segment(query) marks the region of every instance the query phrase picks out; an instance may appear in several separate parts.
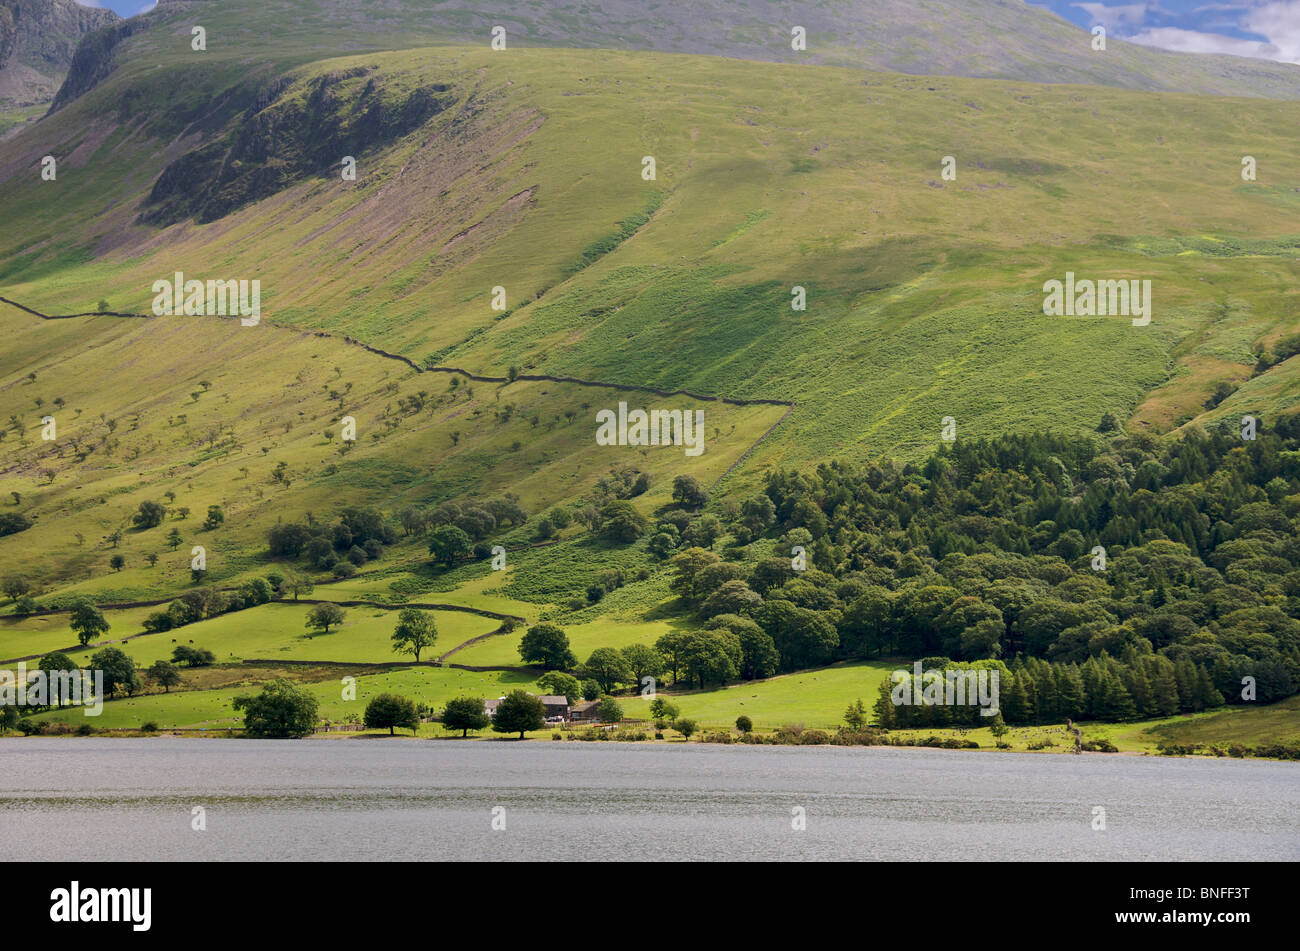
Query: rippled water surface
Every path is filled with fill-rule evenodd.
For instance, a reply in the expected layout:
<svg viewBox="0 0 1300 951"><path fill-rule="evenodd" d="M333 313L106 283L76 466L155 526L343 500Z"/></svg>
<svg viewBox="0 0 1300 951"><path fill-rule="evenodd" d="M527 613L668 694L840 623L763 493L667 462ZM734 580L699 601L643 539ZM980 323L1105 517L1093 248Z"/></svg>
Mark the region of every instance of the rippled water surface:
<svg viewBox="0 0 1300 951"><path fill-rule="evenodd" d="M0 741L0 860L467 859L658 860L901 859L1001 860L1300 859L1300 764L1263 761L976 753L870 748L421 741L384 739L276 741L165 738L120 740L31 738ZM206 811L206 832L191 829L194 806ZM1105 830L1093 829L1095 808L1104 809ZM806 815L806 829L792 829L799 809Z"/></svg>

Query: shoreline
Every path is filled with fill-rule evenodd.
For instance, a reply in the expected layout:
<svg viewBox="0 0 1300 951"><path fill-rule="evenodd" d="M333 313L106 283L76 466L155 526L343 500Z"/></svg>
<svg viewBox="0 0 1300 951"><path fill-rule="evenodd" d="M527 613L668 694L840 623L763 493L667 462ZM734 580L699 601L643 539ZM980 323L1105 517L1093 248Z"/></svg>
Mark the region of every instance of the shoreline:
<svg viewBox="0 0 1300 951"><path fill-rule="evenodd" d="M855 749L892 749L949 753L989 754L998 753L1093 757L1149 757L1165 759L1206 760L1247 760L1282 763L1295 761L1286 757L1216 755L1208 752L1180 753L1164 753L1148 750L1117 750L1112 752L1084 750L1077 753L1064 747L1052 749L947 748L941 746L893 743L861 744L838 743L749 743L738 741L723 743L671 739L633 741L624 739L575 741L563 742L598 743L675 748L682 747L826 748ZM523 740L513 736L441 737L365 732L333 733L319 732L302 738L253 738L242 735L230 735L224 730L164 730L149 732L122 729L101 731L84 737L74 733L0 737L0 742L33 739L117 740L128 739L159 739L248 740L258 742L295 742L299 740L355 740L451 743L551 744L558 741L545 737L529 737Z"/></svg>

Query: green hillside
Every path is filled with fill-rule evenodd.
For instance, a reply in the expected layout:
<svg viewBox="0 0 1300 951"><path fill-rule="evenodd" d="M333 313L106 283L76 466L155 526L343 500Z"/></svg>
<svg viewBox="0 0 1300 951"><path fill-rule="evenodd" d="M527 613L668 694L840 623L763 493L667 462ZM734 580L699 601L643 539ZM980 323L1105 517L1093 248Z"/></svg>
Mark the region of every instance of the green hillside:
<svg viewBox="0 0 1300 951"><path fill-rule="evenodd" d="M765 726L809 716L826 727L849 692L877 685L884 655L1006 662L1016 678L1091 676L1088 716L1129 723L1231 703L1239 675L1259 676L1271 701L1300 689L1300 446L1294 413L1300 381L1300 104L1290 66L1240 68L1116 44L1113 55L1069 52L1087 37L1044 12L998 0L932 9L897 3L694 9L688 22L730 24L689 34L675 6L519 4L489 17L454 4L213 2L165 5L83 42L52 112L0 143L0 329L0 579L19 579L0 614L0 661L74 645L69 608L93 600L113 625L76 659L114 642L145 667L191 639L253 681L260 662L391 664L392 605L429 604L443 630L435 655L532 686L543 670L519 654L526 627L550 621L566 629L578 671L593 651L706 639L718 694L691 696L692 712L717 725L749 680L762 679ZM260 281L262 318L254 327L212 314L152 316L156 286L188 279ZM702 412L705 450L599 443L596 415L619 407ZM1151 282L1150 318L1045 314L1045 282L1068 279ZM322 599L362 602L339 632L307 638L304 606L243 600L256 578L311 575ZM716 660L757 626L773 639L773 662ZM804 14L817 54L801 60L779 51L785 18ZM187 624L149 631L170 599L207 591ZM1102 544L1124 571L1098 577L1087 556ZM1183 662L1175 704L1149 689ZM465 543L438 565L439 531L455 527ZM217 715L165 695L188 725ZM1258 443L1233 435L1247 414L1263 422ZM493 51L486 32L500 19L512 41ZM789 567L795 545L807 550L810 574ZM368 677L450 676L417 667ZM739 619L724 634L705 626L715 614ZM191 49L190 27L201 20L208 49ZM504 572L489 565L493 545L507 550ZM822 683L804 670L838 662ZM992 36L1014 43L994 63ZM1049 716L1029 703L1020 724Z"/></svg>
<svg viewBox="0 0 1300 951"><path fill-rule="evenodd" d="M102 317L71 321L43 321L6 307L1 317L8 341L0 381L0 413L20 421L6 428L0 490L9 504L15 491L34 526L21 535L22 544L0 543L0 575L18 570L77 584L68 590L128 601L187 584L192 545L208 549L210 579L228 579L263 566L266 532L275 522L313 511L327 519L341 505L431 506L455 497L516 492L530 513L582 495L616 463L592 439L587 406L604 405L592 391L567 384L481 384L442 374L423 374L340 341L269 326L242 329L218 318L161 318L149 321ZM638 466L656 481L645 502L666 502L672 477L686 471L714 480L782 413L780 407L708 404L708 426L719 434L698 461L679 451L627 450L626 464ZM130 520L142 501L160 499L173 492L167 522L144 530ZM220 505L226 518L218 532L201 528L208 506ZM341 438L341 419L349 414L356 420L357 442L348 445ZM40 419L53 412L57 439L42 440ZM105 574L103 567L115 553L127 559L124 569ZM166 538L173 527L184 537L175 547ZM148 553L161 556L155 568L143 561Z"/></svg>
<svg viewBox="0 0 1300 951"><path fill-rule="evenodd" d="M1300 106L1108 91L1070 89L963 80L931 80L652 54L428 49L309 66L263 111L264 121L312 122L310 102L329 94L341 152L366 98L408 105L418 90L438 90L439 112L420 130L360 156L358 181L347 183L287 146L282 159L303 169L273 195L241 205L238 180L190 177L191 189L211 189L206 225L187 218L163 229L133 222L158 210L146 170L173 167L126 123L91 134L87 117L112 83L41 123L39 149L80 156L56 183L10 176L0 188L22 227L10 232L4 295L52 313L92 310L103 297L114 310L148 312L153 282L175 273L258 277L269 322L340 332L416 359L500 376L510 364L534 372L800 403L793 419L753 460L795 464L827 454L920 456L934 446L939 418L953 414L972 435L1017 426L1093 427L1105 411L1127 416L1155 395L1138 420L1165 429L1194 417L1217 382L1247 375L1258 344L1293 330L1300 205L1287 198L1300 174L1286 140ZM1154 319L1142 329L1122 319L1045 318L1042 283L1066 273L1153 281ZM211 132L209 150L237 146L237 124ZM1242 153L1261 162L1261 181L1240 181ZM943 155L957 158L957 181L940 178ZM790 310L794 286L807 288L808 310ZM642 156L656 157L657 180L641 179ZM505 287L506 311L490 308L495 286ZM141 81L143 97L164 80Z"/></svg>

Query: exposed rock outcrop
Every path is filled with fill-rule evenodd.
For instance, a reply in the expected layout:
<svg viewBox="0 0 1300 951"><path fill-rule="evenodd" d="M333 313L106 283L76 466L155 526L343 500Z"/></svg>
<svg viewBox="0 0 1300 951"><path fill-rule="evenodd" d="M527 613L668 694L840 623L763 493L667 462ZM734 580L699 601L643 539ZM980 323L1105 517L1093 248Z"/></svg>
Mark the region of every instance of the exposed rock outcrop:
<svg viewBox="0 0 1300 951"><path fill-rule="evenodd" d="M155 183L140 220L164 226L190 217L204 224L277 192L310 175L320 175L337 166L344 155L357 155L405 136L448 107L455 99L448 85L434 84L394 94L381 89L368 75L369 69L359 67L344 73L334 73L304 82L297 88L280 81L253 98L240 120L222 137L183 155L164 170Z"/></svg>
<svg viewBox="0 0 1300 951"><path fill-rule="evenodd" d="M113 69L116 49L120 43L140 28L137 20L116 22L100 28L83 37L72 59L64 81L53 98L50 112L54 112L67 103L75 99L101 82Z"/></svg>
<svg viewBox="0 0 1300 951"><path fill-rule="evenodd" d="M121 22L118 16L109 10L81 6L73 0L0 0L0 105L15 107L39 105L52 100L69 69L82 38L105 26Z"/></svg>

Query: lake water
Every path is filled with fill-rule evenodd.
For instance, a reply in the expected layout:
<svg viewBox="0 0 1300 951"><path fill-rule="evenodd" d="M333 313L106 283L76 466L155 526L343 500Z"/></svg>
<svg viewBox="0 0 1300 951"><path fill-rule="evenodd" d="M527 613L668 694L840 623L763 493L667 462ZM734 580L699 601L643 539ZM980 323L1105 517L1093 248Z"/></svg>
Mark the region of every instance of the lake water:
<svg viewBox="0 0 1300 951"><path fill-rule="evenodd" d="M269 741L163 738L144 739L0 739L0 860L459 860L790 860L794 859L979 860L1300 860L1300 764L1262 761L1019 754L871 748L418 741L397 739ZM206 832L191 829L194 806L206 810ZM1095 806L1105 810L1105 830L1093 829ZM792 829L796 809L805 810L806 829Z"/></svg>

